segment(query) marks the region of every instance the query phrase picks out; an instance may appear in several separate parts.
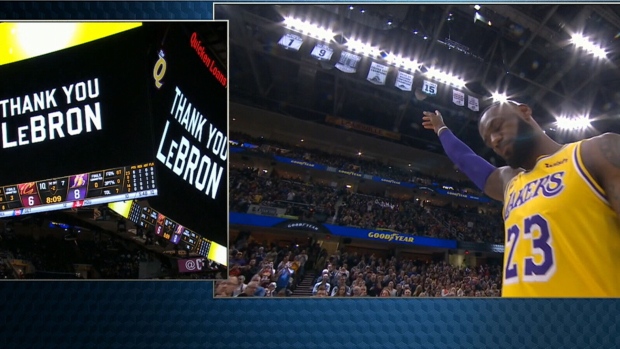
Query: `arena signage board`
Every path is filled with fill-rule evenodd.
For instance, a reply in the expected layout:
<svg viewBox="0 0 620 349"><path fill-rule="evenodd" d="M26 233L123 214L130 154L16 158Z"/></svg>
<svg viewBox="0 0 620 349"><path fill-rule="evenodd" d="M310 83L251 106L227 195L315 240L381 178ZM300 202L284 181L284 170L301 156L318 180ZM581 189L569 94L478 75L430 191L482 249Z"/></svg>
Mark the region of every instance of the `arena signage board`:
<svg viewBox="0 0 620 349"><path fill-rule="evenodd" d="M160 183L159 196L148 200L151 207L204 237L223 245L227 245L227 160L228 156L227 107L227 86L226 67L219 62L202 34L209 25L215 31L217 26L226 28L227 22L185 22L171 23L158 33L157 45L150 51L148 58L151 75L149 87L155 134L154 150Z"/></svg>
<svg viewBox="0 0 620 349"><path fill-rule="evenodd" d="M29 26L3 23L0 32L3 36L7 25L14 25L15 38L4 38L12 53L3 52L0 74L0 155L5 169L0 174L0 216L10 216L97 204L119 200L139 198L157 195L157 176L153 163L151 124L150 114L144 103L148 98L147 81L149 73L145 56L152 39L140 23L121 25L112 23L107 26L103 23L85 27L86 34L77 30L71 35L83 38L75 41L69 35L64 45L43 50L23 49L32 43L19 30L25 31ZM52 23L38 23L38 28L52 30Z"/></svg>

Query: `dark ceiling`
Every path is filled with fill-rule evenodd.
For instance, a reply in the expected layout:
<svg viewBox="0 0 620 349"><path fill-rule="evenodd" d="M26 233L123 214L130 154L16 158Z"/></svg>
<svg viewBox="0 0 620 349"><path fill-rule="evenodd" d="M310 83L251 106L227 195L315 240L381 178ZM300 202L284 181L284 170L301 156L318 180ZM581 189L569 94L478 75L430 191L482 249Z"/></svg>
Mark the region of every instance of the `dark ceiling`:
<svg viewBox="0 0 620 349"><path fill-rule="evenodd" d="M293 16L334 28L345 38L358 37L389 52L397 52L423 63L422 71L415 74L413 88L420 88L425 77L421 74L428 67L433 66L452 71L466 80L465 94L480 98L481 110L489 103L491 92L501 90L513 99L529 104L537 121L557 141L566 142L610 131L620 133L620 71L616 68L620 62L620 7L612 5L561 5L553 4L483 5L478 12L484 20L474 20L476 11L472 5L427 4L325 5L266 5L260 4L234 5L215 5L215 19L230 19L229 73L231 101L273 109L297 117L323 122L328 114L400 133L402 142L417 148L442 152L435 135L420 127L422 111L440 109L444 115L447 124L476 151L488 157L492 155L479 139L476 122L480 113L452 103L452 87L439 83L439 94L432 96L397 89L389 79L383 86L373 84L365 79L371 62L383 63L380 57L363 57L356 73L348 74L333 68L344 48L335 39L328 43L335 50L330 62L320 62L309 55L317 40L306 36L299 51L287 50L277 44L280 38L289 31L282 23L285 16ZM561 132L554 127L555 115L579 115L587 112L593 119L593 129L580 132ZM582 31L607 49L607 59L597 59L570 43L570 31ZM390 74L395 75L396 67L390 67Z"/></svg>

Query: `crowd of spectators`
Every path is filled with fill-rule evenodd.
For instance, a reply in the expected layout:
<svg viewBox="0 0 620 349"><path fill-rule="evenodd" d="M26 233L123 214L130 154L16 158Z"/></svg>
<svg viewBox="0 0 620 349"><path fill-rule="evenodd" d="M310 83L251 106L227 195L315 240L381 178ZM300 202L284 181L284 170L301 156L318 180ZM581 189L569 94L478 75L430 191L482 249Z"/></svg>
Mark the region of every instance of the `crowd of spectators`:
<svg viewBox="0 0 620 349"><path fill-rule="evenodd" d="M440 173L432 176L426 175L410 168L405 168L394 165L392 166L380 161L372 159L366 159L361 156L348 156L337 154L332 154L316 149L306 148L273 140L268 140L262 137L255 137L239 132L231 132L230 139L240 144L249 143L259 147L250 150L259 153L264 153L283 156L296 160L305 161L328 166L338 169L371 175L403 182L409 182L427 186L436 183L442 186L449 186L460 192L469 193L476 195L483 195L480 191L474 188L468 181L443 178Z"/></svg>
<svg viewBox="0 0 620 349"><path fill-rule="evenodd" d="M300 179L287 179L272 175L268 176L262 176L253 169L235 169L231 168L229 176L230 190L229 199L231 211L236 212L246 212L251 205L261 205L285 209L285 215L296 216L306 219L316 218L322 220L334 215L338 198L338 191L331 187L305 182Z"/></svg>
<svg viewBox="0 0 620 349"><path fill-rule="evenodd" d="M246 213L251 204L275 207L286 208L285 215L297 216L305 220L312 220L368 229L385 229L413 235L472 242L503 243L503 224L500 213L494 211L488 214L480 213L475 206L470 208L446 206L434 206L421 200L404 200L382 196L367 195L358 193L351 193L345 190L298 179L284 179L279 177L276 171L266 176L251 168L238 169L230 168L230 211Z"/></svg>
<svg viewBox="0 0 620 349"><path fill-rule="evenodd" d="M229 279L216 282L215 293L216 297L283 297L309 293L315 297L499 297L501 292L501 264L481 265L473 267L451 265L442 261L434 262L414 260L387 255L383 257L342 250L330 255L316 244L300 247L297 243L291 247L280 248L274 245L260 244L252 240L250 234L247 233L232 244L229 262L231 269ZM299 286L304 277L311 277L309 290L300 291Z"/></svg>
<svg viewBox="0 0 620 349"><path fill-rule="evenodd" d="M29 279L70 279L80 277L99 279L139 279L140 262L154 261L158 257L153 253L125 243L121 238L103 233L103 238L95 234L92 239L86 238L68 238L62 230L56 229L39 228L36 239L33 234L3 234L0 240L0 250L11 258L29 262L35 268L19 277ZM92 266L87 275L82 275L76 270L75 265L88 265ZM162 263L163 272L170 270L168 263ZM4 270L0 265L0 274ZM166 260L162 258L157 261Z"/></svg>
<svg viewBox="0 0 620 349"><path fill-rule="evenodd" d="M305 276L309 266L313 265L315 258L321 250L317 245L305 241L297 243L295 240L291 246L281 247L272 244L260 243L254 240L249 232L241 232L235 241L231 241L229 261L229 279L216 282L215 293L216 297L245 297L249 296L266 297L287 297L293 295L299 284Z"/></svg>
<svg viewBox="0 0 620 349"><path fill-rule="evenodd" d="M324 296L339 297L346 297L350 296L363 297L499 297L501 288L501 267L484 265L471 268L463 266L450 265L444 262L430 263L400 259L393 257L386 259L364 256L360 262L349 268L347 264L328 263L315 280L311 295L318 297Z"/></svg>

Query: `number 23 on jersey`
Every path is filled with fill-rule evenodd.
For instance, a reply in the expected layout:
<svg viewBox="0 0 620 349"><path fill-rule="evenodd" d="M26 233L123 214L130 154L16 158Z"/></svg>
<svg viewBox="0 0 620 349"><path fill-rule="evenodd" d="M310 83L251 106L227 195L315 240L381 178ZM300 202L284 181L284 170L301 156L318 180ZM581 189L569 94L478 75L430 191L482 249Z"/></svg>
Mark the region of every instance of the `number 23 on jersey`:
<svg viewBox="0 0 620 349"><path fill-rule="evenodd" d="M549 280L555 272L556 268L551 228L547 220L539 214L535 214L524 219L522 225L514 224L507 229L506 246L506 251L508 255L505 265L505 285L521 282L544 282ZM530 248L522 245L527 244Z"/></svg>

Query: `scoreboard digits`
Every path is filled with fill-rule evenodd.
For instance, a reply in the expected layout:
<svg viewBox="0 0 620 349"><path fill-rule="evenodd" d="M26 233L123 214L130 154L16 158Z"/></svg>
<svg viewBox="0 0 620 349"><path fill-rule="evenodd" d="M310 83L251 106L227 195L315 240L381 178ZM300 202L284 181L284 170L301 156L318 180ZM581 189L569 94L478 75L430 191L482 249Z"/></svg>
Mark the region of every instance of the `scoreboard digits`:
<svg viewBox="0 0 620 349"><path fill-rule="evenodd" d="M157 195L157 189L155 179L154 163L136 165L110 169L34 182L30 182L0 187L0 217L15 216L23 214L40 212L101 204L109 202L140 198Z"/></svg>

